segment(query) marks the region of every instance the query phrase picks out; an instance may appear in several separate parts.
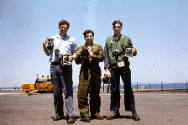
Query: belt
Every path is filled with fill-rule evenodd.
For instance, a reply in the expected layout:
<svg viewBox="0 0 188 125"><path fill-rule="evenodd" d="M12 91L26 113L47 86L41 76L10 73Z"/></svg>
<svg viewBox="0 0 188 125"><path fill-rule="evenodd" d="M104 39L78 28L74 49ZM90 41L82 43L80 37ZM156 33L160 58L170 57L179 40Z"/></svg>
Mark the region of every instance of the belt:
<svg viewBox="0 0 188 125"><path fill-rule="evenodd" d="M51 62L51 65L60 65L60 62Z"/></svg>

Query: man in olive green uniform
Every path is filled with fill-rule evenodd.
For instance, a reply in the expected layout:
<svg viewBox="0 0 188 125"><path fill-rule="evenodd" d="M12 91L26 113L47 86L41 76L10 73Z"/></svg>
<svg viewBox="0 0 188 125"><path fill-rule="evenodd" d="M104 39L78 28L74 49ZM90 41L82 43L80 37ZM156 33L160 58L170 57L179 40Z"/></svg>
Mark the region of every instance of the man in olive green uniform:
<svg viewBox="0 0 188 125"><path fill-rule="evenodd" d="M96 119L102 119L102 118L99 114L100 110L101 102L99 94L100 93L101 77L101 70L99 64L99 62L102 62L104 58L104 53L103 48L99 45L93 43L94 36L94 32L90 30L87 30L83 33L84 37L85 41L86 41L84 45L79 47L77 50L76 55L77 53L77 57L75 60L77 64L81 64L80 74L79 76L78 95L78 107L80 111L81 118L81 122L82 121L90 122L89 115L89 105L90 103L90 108L91 118ZM90 94L90 102L88 105L88 94Z"/></svg>

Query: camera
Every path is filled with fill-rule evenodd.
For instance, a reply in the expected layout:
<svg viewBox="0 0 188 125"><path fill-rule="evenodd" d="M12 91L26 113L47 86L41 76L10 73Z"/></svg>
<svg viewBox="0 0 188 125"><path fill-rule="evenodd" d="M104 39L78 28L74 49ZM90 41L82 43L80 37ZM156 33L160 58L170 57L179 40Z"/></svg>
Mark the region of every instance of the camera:
<svg viewBox="0 0 188 125"><path fill-rule="evenodd" d="M72 65L72 63L70 55L61 55L61 65L64 66L68 66Z"/></svg>
<svg viewBox="0 0 188 125"><path fill-rule="evenodd" d="M54 39L55 38L47 38L47 47L48 49L52 49L54 45L54 41L53 43Z"/></svg>
<svg viewBox="0 0 188 125"><path fill-rule="evenodd" d="M138 53L133 53L133 51L134 47L123 47L122 49L124 56L129 57L137 56L135 55Z"/></svg>
<svg viewBox="0 0 188 125"><path fill-rule="evenodd" d="M88 49L85 48L81 50L80 53L80 61L83 62L86 60L89 60L89 53Z"/></svg>
<svg viewBox="0 0 188 125"><path fill-rule="evenodd" d="M135 56L133 54L133 48L126 48L125 52L125 56L131 57Z"/></svg>
<svg viewBox="0 0 188 125"><path fill-rule="evenodd" d="M116 49L116 51L115 49L112 53L112 56L115 57L116 61L117 60L119 55L120 56L123 54L122 51Z"/></svg>
<svg viewBox="0 0 188 125"><path fill-rule="evenodd" d="M130 47L124 46L124 48L123 46L121 50L117 50L117 49L112 52L112 56L115 57L116 61L118 58L118 56L122 56L123 55L127 57L131 57L136 56L137 53L133 53L133 51L134 47Z"/></svg>

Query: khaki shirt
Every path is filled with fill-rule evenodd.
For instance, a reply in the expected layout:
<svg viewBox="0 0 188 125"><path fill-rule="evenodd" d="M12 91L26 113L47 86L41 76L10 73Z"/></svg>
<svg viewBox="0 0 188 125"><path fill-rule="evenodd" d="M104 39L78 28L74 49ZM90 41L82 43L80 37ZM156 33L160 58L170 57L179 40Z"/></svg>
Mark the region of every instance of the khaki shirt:
<svg viewBox="0 0 188 125"><path fill-rule="evenodd" d="M97 44L93 44L92 46L89 46L89 49L87 46L83 45L79 47L78 46L77 52L83 50L81 49L88 48L89 50L89 51L93 52L94 57L89 59L88 61L81 62L79 56L75 59L75 60L77 64L81 64L80 74L80 78L82 79L81 77L83 76L85 80L95 79L96 80L100 80L101 74L101 70L99 64L100 61L101 63L104 59L104 52L102 46L101 46ZM85 74L87 75L84 75Z"/></svg>

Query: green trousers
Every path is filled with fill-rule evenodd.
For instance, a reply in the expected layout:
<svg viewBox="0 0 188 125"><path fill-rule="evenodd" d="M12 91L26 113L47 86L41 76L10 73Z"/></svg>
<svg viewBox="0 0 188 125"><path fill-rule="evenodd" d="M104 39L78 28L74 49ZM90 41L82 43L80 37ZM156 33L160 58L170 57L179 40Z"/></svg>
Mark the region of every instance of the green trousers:
<svg viewBox="0 0 188 125"><path fill-rule="evenodd" d="M101 78L95 78L99 76L93 76L90 74L90 70L88 68L88 80L85 80L84 78L84 74L81 70L79 78L78 92L77 96L78 100L78 107L80 111L80 115L83 116L89 116L89 107L90 107L90 111L91 115L94 115L99 113L100 111L101 102L99 94L100 94L100 90ZM88 94L90 98L89 100L89 104L88 103ZM90 104L90 106L89 105Z"/></svg>

